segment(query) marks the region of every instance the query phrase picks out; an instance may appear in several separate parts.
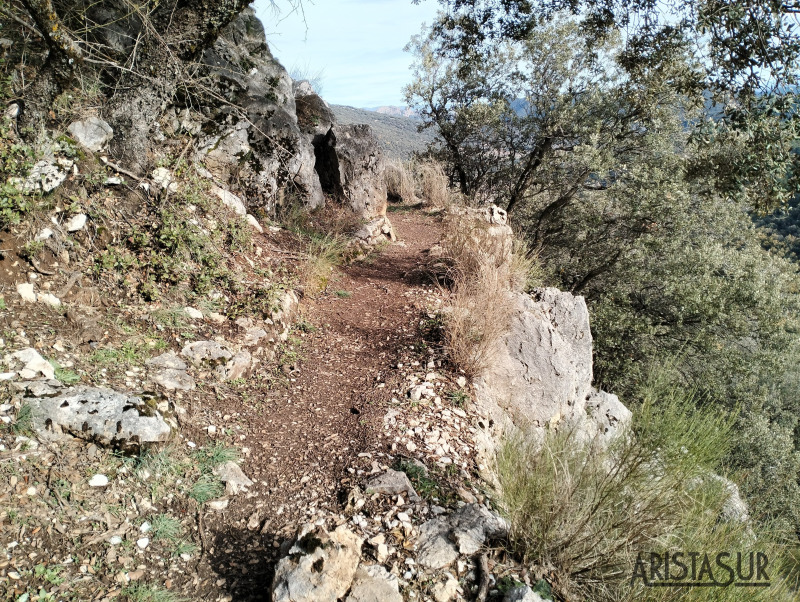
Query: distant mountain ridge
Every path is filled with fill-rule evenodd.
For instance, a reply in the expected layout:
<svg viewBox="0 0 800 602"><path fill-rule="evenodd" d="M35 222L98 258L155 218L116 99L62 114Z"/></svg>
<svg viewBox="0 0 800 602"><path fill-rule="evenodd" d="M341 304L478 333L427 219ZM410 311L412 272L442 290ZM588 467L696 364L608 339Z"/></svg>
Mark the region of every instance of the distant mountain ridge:
<svg viewBox="0 0 800 602"><path fill-rule="evenodd" d="M402 115L396 115L375 110L362 109L340 105L330 105L338 122L344 125L351 124L369 124L372 128L381 145L381 148L388 159L403 160L410 159L415 152L424 152L435 136L432 128L419 133L418 126L421 122L417 119ZM399 109L398 107L380 107L378 108Z"/></svg>
<svg viewBox="0 0 800 602"><path fill-rule="evenodd" d="M390 106L380 106L378 107L365 107L364 111L374 112L395 117L402 117L414 119L419 119L419 114L410 107Z"/></svg>

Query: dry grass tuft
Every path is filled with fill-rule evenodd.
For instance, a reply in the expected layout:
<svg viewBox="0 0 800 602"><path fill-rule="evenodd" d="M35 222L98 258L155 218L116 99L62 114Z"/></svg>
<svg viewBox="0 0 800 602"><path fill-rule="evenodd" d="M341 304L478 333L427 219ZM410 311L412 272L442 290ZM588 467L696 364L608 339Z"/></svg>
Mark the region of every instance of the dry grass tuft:
<svg viewBox="0 0 800 602"><path fill-rule="evenodd" d="M450 308L444 317L445 327L445 344L450 360L470 378L477 376L489 366L495 355L498 342L508 329L513 305L504 275L490 263L486 262L478 266L476 271L471 273L461 272L454 278Z"/></svg>
<svg viewBox="0 0 800 602"><path fill-rule="evenodd" d="M412 168L407 167L405 163L398 161L392 161L386 164L385 177L389 201L395 202L414 203L417 201L416 194L416 185Z"/></svg>
<svg viewBox="0 0 800 602"><path fill-rule="evenodd" d="M449 207L452 202L452 197L448 179L441 164L434 161L429 160L420 164L416 170L420 182L421 194L424 200L434 207L440 209L445 209Z"/></svg>

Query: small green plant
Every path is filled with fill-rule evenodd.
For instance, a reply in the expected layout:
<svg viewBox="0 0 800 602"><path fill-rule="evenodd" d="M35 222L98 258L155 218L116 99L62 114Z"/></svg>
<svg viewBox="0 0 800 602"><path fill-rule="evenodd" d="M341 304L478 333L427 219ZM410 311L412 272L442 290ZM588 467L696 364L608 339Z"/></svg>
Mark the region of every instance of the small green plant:
<svg viewBox="0 0 800 602"><path fill-rule="evenodd" d="M166 540L172 542L177 541L183 532L183 528L179 520L167 514L159 514L152 517L151 526L152 539L155 541Z"/></svg>
<svg viewBox="0 0 800 602"><path fill-rule="evenodd" d="M33 241L28 241L19 252L20 256L27 260L35 260L39 254L44 248L44 241L35 240Z"/></svg>
<svg viewBox="0 0 800 602"><path fill-rule="evenodd" d="M30 435L33 431L33 408L27 403L23 402L18 411L14 421L11 423L10 428L11 432L16 435Z"/></svg>
<svg viewBox="0 0 800 602"><path fill-rule="evenodd" d="M307 247L306 258L300 270L303 277L303 285L311 294L315 294L326 289L333 269L342 263L346 250L346 246L343 239L338 236L327 235L323 236L313 236Z"/></svg>
<svg viewBox="0 0 800 602"><path fill-rule="evenodd" d="M298 320L297 320L294 326L296 330L306 333L314 333L317 329L306 317L302 317Z"/></svg>
<svg viewBox="0 0 800 602"><path fill-rule="evenodd" d="M196 461L202 473L208 473L218 466L229 461L236 461L239 457L236 449L228 447L221 442L217 442L209 447L204 447L193 453L193 457Z"/></svg>
<svg viewBox="0 0 800 602"><path fill-rule="evenodd" d="M337 290L335 293L337 297L342 298L350 298L352 295L352 293L348 291L344 290Z"/></svg>
<svg viewBox="0 0 800 602"><path fill-rule="evenodd" d="M39 564L34 567L34 576L43 580L52 585L59 585L64 582L64 578L60 576L62 569L60 566L50 567L44 564Z"/></svg>
<svg viewBox="0 0 800 602"><path fill-rule="evenodd" d="M184 540L180 540L175 546L173 552L173 556L180 556L186 554L192 554L196 552L198 548L198 546L190 542Z"/></svg>
<svg viewBox="0 0 800 602"><path fill-rule="evenodd" d="M465 391L461 390L456 390L448 393L447 398L452 404L459 408L463 408L469 400L469 395Z"/></svg>
<svg viewBox="0 0 800 602"><path fill-rule="evenodd" d="M128 585L122 590L121 595L129 602L184 602L184 598L180 597L173 593L162 589L154 585L144 584Z"/></svg>
<svg viewBox="0 0 800 602"><path fill-rule="evenodd" d="M53 366L55 378L66 385L71 385L80 381L81 377L76 372L62 368L56 360L50 359L49 363Z"/></svg>
<svg viewBox="0 0 800 602"><path fill-rule="evenodd" d="M7 309L7 307L5 299L2 297L0 297L0 311Z"/></svg>
<svg viewBox="0 0 800 602"><path fill-rule="evenodd" d="M224 491L221 481L213 475L209 474L204 474L195 482L190 491L190 497L196 500L201 505L210 500L220 497Z"/></svg>
<svg viewBox="0 0 800 602"><path fill-rule="evenodd" d="M400 460L396 465L397 470L404 472L408 477L417 492L426 499L437 498L442 497L439 485L435 480L430 477L429 471L417 463L406 460Z"/></svg>

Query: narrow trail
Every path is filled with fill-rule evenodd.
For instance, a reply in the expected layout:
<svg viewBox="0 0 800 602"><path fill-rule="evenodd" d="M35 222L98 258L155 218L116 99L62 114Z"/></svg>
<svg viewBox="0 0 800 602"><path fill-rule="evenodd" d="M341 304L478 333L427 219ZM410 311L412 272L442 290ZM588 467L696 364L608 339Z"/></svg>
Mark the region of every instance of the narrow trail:
<svg viewBox="0 0 800 602"><path fill-rule="evenodd" d="M209 542L210 567L216 575L237 575L226 584L235 601L268 599L264 584L269 582L280 542L291 535L297 525L315 518L318 514L336 512L341 501L337 497L349 483L358 480L351 466L360 453L385 451L390 443L382 439L383 416L402 378L395 368L400 351L419 342L419 320L431 291L430 284L420 278L418 268L424 259L424 252L440 239L437 219L419 212L393 213L392 220L399 240L369 261L357 262L340 270L325 294L301 304L302 316L314 326L311 332L303 333L296 368L288 373L286 386L267 391L253 408L252 400L226 400L225 412L239 411L250 454L242 460L242 468L257 484L251 499L235 500L221 524L207 527L214 542Z"/></svg>

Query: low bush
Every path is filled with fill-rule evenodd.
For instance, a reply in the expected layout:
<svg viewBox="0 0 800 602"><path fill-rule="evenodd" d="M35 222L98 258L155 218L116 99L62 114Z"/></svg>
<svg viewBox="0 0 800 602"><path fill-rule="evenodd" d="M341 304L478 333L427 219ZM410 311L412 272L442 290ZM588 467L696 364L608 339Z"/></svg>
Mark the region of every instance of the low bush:
<svg viewBox="0 0 800 602"><path fill-rule="evenodd" d="M452 198L448 179L441 164L435 161L429 160L420 164L416 169L421 189L421 195L426 202L435 208L444 209L450 206Z"/></svg>
<svg viewBox="0 0 800 602"><path fill-rule="evenodd" d="M729 483L714 474L727 453L734 422L715 409L697 409L692 395L677 391L658 391L664 395L648 397L633 418L633 428L606 445L580 438L569 428L513 435L505 441L496 458L502 501L511 523L510 545L536 576L547 576L555 592L564 599L602 601L665 600L790 600L786 582L779 577L779 566L787 557L779 535L765 530L755 532L751 523L741 519L723 519L723 509L730 496ZM679 552L765 552L770 560L772 586L760 588L721 587L645 587L642 580L633 580L637 554L644 553L649 571L650 553Z"/></svg>

